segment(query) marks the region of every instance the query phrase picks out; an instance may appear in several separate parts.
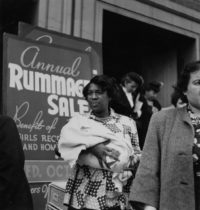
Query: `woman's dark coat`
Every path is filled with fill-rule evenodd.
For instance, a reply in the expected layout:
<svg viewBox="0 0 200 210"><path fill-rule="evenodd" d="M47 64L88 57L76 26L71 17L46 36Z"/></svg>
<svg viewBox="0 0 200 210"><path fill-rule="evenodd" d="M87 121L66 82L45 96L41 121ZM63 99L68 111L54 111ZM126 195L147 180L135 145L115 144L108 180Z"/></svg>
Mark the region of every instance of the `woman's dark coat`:
<svg viewBox="0 0 200 210"><path fill-rule="evenodd" d="M27 179L25 175L24 168L24 155L21 142L17 128L14 122L11 118L4 116L0 116L0 210L32 210L33 208L32 200L30 191Z"/></svg>

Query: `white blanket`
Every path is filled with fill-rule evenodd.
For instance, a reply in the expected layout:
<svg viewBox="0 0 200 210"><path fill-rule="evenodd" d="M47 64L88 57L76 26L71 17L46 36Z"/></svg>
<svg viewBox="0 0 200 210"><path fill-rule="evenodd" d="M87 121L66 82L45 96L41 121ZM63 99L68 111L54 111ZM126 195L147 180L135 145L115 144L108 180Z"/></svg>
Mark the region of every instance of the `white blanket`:
<svg viewBox="0 0 200 210"><path fill-rule="evenodd" d="M72 168L78 160L78 164L87 165L93 168L102 168L98 161L97 157L90 153L86 154L80 155L81 151L100 143L111 140L107 146L117 150L120 153L118 162L108 157L107 158L107 163L112 162L109 169L104 164L104 169L106 169L113 171L112 181L114 182L119 192L122 192L123 185L126 184L127 179L131 177L132 172L125 170L130 164L130 157L134 155L133 147L132 147L130 139L125 139L123 136L123 132L115 133L111 131L105 126L98 122L83 116L79 116L74 117L63 127L61 131L61 135L58 144L58 148L62 158L69 163Z"/></svg>
<svg viewBox="0 0 200 210"><path fill-rule="evenodd" d="M86 154L80 155L81 151L100 143L110 140L110 142L107 146L119 151L120 155L119 156L119 161L115 161L108 157L107 159L108 163L113 162L110 168L113 172L123 172L125 168L127 168L130 162L130 158L133 154L133 148L131 144L130 139L125 139L122 132L118 133L115 133L111 131L106 127L99 122L93 120L81 115L79 115L74 117L62 128L60 138L58 142L58 148L62 158L69 163L72 168L78 159L80 164L88 165L94 168L101 168L98 160L95 155L90 154ZM104 166L106 170L107 169L105 164Z"/></svg>

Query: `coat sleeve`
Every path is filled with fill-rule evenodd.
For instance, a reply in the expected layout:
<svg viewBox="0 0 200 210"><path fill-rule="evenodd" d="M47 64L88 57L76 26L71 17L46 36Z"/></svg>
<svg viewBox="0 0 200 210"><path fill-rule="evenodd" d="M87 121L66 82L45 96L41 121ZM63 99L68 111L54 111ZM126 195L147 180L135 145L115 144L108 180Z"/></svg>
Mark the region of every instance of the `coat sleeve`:
<svg viewBox="0 0 200 210"><path fill-rule="evenodd" d="M159 113L153 115L151 120L149 126L145 143L142 153L141 160L134 180L131 188L130 199L128 200L139 202L150 205L154 207L158 208L159 198L160 175L160 138L162 131L163 117L159 117Z"/></svg>

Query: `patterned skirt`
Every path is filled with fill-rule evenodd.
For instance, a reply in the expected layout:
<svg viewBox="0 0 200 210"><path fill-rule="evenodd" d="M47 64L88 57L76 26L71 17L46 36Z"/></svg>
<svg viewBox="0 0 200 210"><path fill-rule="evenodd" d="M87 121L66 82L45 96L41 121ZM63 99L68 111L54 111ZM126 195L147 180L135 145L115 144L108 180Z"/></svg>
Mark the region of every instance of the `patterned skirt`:
<svg viewBox="0 0 200 210"><path fill-rule="evenodd" d="M128 208L128 197L130 190L130 186L134 177L131 177L123 188L123 192L119 192L118 188L117 188L112 180L113 172L102 169L96 169L86 166L81 166L77 165L72 171L69 176L67 181L64 202L64 204L72 207L76 209L82 209L86 208L89 209L102 210L106 210L111 208L119 207L123 210Z"/></svg>

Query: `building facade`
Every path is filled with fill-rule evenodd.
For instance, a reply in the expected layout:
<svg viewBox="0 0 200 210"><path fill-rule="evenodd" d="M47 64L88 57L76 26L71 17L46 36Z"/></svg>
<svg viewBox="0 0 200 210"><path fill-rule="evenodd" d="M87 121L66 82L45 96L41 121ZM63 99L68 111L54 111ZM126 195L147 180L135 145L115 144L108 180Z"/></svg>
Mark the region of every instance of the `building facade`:
<svg viewBox="0 0 200 210"><path fill-rule="evenodd" d="M38 0L37 7L34 19L34 24L52 30L101 43L103 50L103 73L116 76L117 78L121 77L123 73L130 71L135 71L143 76L146 82L153 80L159 80L164 82L164 86L159 96L162 105L166 106L170 104L170 95L173 90L172 86L176 83L178 75L186 63L199 58L200 46L199 42L200 32L200 1L194 0L164 0L71 0Z"/></svg>

